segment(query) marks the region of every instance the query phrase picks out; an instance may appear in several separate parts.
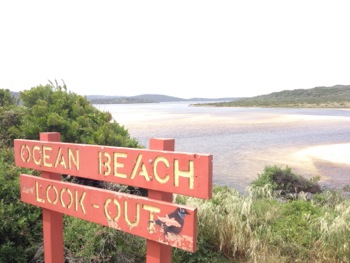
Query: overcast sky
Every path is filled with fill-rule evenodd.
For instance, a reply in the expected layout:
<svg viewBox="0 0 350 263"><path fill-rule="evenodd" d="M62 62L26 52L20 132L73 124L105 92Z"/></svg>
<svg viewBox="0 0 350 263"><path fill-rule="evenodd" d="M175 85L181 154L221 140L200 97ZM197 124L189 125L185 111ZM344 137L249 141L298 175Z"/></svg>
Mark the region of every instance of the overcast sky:
<svg viewBox="0 0 350 263"><path fill-rule="evenodd" d="M118 95L161 94L185 98L198 97L210 98L252 96L288 89L306 89L318 86L332 86L338 84L350 84L350 1L299 0L287 1L279 0L209 1L203 0L169 1L163 0L121 1L41 0L10 1L0 0L0 87L16 91L25 90L37 85L63 79L70 91L83 95L99 94Z"/></svg>

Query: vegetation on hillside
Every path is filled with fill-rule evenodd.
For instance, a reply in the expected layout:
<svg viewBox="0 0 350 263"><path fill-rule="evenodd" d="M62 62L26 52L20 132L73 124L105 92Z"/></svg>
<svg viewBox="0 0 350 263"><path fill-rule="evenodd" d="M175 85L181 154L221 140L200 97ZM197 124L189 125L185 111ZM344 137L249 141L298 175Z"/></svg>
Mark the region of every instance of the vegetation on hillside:
<svg viewBox="0 0 350 263"><path fill-rule="evenodd" d="M318 108L350 108L350 85L339 85L331 87L317 87L310 89L306 89L286 90L279 92L247 98L243 98L235 101L214 103L201 104L197 104L197 106L210 105L224 107L301 107L305 108L309 107Z"/></svg>
<svg viewBox="0 0 350 263"><path fill-rule="evenodd" d="M129 96L107 96L91 95L86 98L93 104L122 104L145 103L151 103L170 102L193 101L228 101L238 99L236 98L210 98L212 99L205 98L201 98L197 97L195 98L185 99L177 97L155 94L143 94L145 95Z"/></svg>
<svg viewBox="0 0 350 263"><path fill-rule="evenodd" d="M145 95L129 96L87 96L88 100L93 104L122 104L143 103L150 103L169 102L180 101L184 101L184 99L176 97L169 96L156 94L143 94Z"/></svg>
<svg viewBox="0 0 350 263"><path fill-rule="evenodd" d="M350 199L344 197L338 192L320 188L316 178L308 180L295 173L288 167L284 169L274 166L267 166L252 183L247 195L243 195L231 188L214 186L212 199L206 200L178 195L174 196L174 202L198 207L198 252L189 253L179 249L173 249L173 262L218 262L350 262L350 227ZM21 94L22 104L17 106L17 101L9 96L9 90L0 90L0 232L0 262L43 262L41 209L21 202L19 195L19 173L38 174L31 170L15 167L12 146L13 138L24 138L37 139L40 131L60 131L65 141L84 143L104 143L117 146L138 147L137 142L130 137L124 127L111 120L109 114L98 111L82 97L70 92L63 86L46 85L36 87ZM145 239L65 215L64 220L65 254L66 262L145 262ZM343 187L347 192L350 187Z"/></svg>

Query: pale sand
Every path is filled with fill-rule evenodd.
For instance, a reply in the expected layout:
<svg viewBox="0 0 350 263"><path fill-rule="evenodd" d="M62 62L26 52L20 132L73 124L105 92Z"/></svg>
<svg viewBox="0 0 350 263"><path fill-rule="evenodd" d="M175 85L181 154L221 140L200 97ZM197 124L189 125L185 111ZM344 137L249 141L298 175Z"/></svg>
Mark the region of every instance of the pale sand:
<svg viewBox="0 0 350 263"><path fill-rule="evenodd" d="M309 171L311 176L320 176L320 184L336 188L341 189L346 185L350 185L350 143L344 143L340 144L333 144L316 146L312 147L308 147L302 150L297 151L292 154L294 158L294 164L297 170Z"/></svg>
<svg viewBox="0 0 350 263"><path fill-rule="evenodd" d="M297 158L303 158L304 160L315 159L321 160L329 162L336 164L343 164L350 165L350 143L344 143L342 144L334 144L309 147L296 153L295 154Z"/></svg>

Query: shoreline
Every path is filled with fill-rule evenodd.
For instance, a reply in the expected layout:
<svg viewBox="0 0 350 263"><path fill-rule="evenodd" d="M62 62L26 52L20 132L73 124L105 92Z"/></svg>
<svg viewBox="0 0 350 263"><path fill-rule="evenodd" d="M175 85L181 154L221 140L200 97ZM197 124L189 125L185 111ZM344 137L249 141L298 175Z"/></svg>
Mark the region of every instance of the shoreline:
<svg viewBox="0 0 350 263"><path fill-rule="evenodd" d="M307 178L321 177L319 184L332 188L341 188L345 185L350 185L350 140L347 135L350 127L350 109L339 109L339 112L320 113L306 110L285 110L275 109L269 110L247 109L243 107L235 110L205 107L200 110L187 107L184 103L165 103L154 105L146 105L114 106L109 108L104 104L102 108L109 111L115 120L129 130L131 137L136 138L146 149L150 138L159 137L176 139L176 150L183 152L195 152L212 154L214 158L213 184L229 186L243 192L252 180L256 179L266 166L276 165L283 167L288 166L295 172Z"/></svg>
<svg viewBox="0 0 350 263"><path fill-rule="evenodd" d="M296 155L303 158L307 158L316 159L329 162L331 163L340 164L350 165L350 143L341 143L337 144L330 144L308 147L307 147L303 150L300 151L296 153Z"/></svg>
<svg viewBox="0 0 350 263"><path fill-rule="evenodd" d="M292 157L295 161L294 163L296 171L300 169L304 171L307 170L314 176L320 176L319 185L340 190L342 190L345 186L350 185L350 143L338 143L336 144L328 144L306 147L293 153Z"/></svg>

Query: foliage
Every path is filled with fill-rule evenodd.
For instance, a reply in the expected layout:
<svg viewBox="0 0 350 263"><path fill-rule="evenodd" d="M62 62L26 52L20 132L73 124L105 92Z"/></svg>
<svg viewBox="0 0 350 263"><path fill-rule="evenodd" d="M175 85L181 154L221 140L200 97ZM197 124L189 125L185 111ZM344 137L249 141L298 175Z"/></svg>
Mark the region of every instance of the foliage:
<svg viewBox="0 0 350 263"><path fill-rule="evenodd" d="M293 172L292 172L291 168L287 167L283 169L277 166L266 166L262 174L259 174L257 179L252 181L251 184L252 191L253 191L257 194L259 193L261 188L270 188L275 195L282 196L289 198L297 197L297 194L304 192L312 193L313 194L321 192L321 189L316 180L313 179L309 180Z"/></svg>
<svg viewBox="0 0 350 263"><path fill-rule="evenodd" d="M241 195L230 188L214 186L213 196L212 200L204 200L182 196L176 196L176 202L198 207L199 228L198 237L199 249L196 253L192 254L176 250L174 254L175 262L204 262L205 257L211 262L350 262L349 246L350 230L348 226L350 214L350 200L333 198L330 205L316 201L301 198L288 200L276 199L273 193L267 194L257 199L254 191L249 195ZM330 193L317 193L319 200L326 200ZM274 191L270 188L263 191Z"/></svg>
<svg viewBox="0 0 350 263"><path fill-rule="evenodd" d="M29 174L35 172L15 167L12 145L15 138L38 139L40 132L60 132L62 141L66 142L100 144L127 147L138 147L137 141L131 138L127 130L112 119L111 114L107 112L100 112L83 97L67 91L66 86L61 86L57 83L48 85L35 87L20 94L22 104L18 104L16 99L12 98L8 90L0 90L0 181L0 262L29 262L41 248L42 233L41 210L34 206L28 205L20 201L19 184L19 176L21 172ZM128 238L122 238L118 244L114 244L115 242L109 233L102 231L100 238L108 241L108 246L104 243L104 248L126 252L117 245L123 244L130 249L135 246L134 240L128 242ZM66 243L68 247L73 249L66 254L78 253L74 248L74 244ZM87 224L81 220L78 224L82 228ZM92 234L99 226L90 226ZM68 230L70 224L68 219ZM73 239L67 239L73 242Z"/></svg>
<svg viewBox="0 0 350 263"><path fill-rule="evenodd" d="M18 127L23 113L19 107L17 107L18 102L16 98L12 97L9 90L0 89L0 147L5 147L11 145L13 141L18 135Z"/></svg>
<svg viewBox="0 0 350 263"><path fill-rule="evenodd" d="M19 199L19 174L24 172L30 175L31 171L18 168L13 165L13 155L11 150L7 148L2 148L0 151L0 232L0 262L28 262L34 254L37 248L37 245L42 238L41 231L41 221L40 217L41 213L40 209L36 207L22 203Z"/></svg>
<svg viewBox="0 0 350 263"><path fill-rule="evenodd" d="M7 108L17 104L17 99L11 95L10 90L6 89L0 89L0 108Z"/></svg>
<svg viewBox="0 0 350 263"><path fill-rule="evenodd" d="M313 247L315 243L320 237L320 233L318 230L319 225L317 221L318 218L325 214L321 208L306 200L295 200L292 202L288 202L282 205L278 211L278 215L276 215L269 226L269 230L266 235L266 237L271 245L279 248L281 255L293 258L305 259L310 260L309 256L309 252ZM271 233L278 233L278 235L274 235Z"/></svg>
<svg viewBox="0 0 350 263"><path fill-rule="evenodd" d="M279 92L275 92L270 94L240 99L228 102L208 103L211 105L225 107L317 107L346 108L350 107L350 86L341 85L330 87L317 87L310 89L306 89L286 90Z"/></svg>
<svg viewBox="0 0 350 263"><path fill-rule="evenodd" d="M88 222L85 222L77 218L66 216L65 221L64 235L66 248L74 257L74 262L113 262L117 263L138 262L145 262L145 239L131 235L127 233Z"/></svg>
<svg viewBox="0 0 350 263"><path fill-rule="evenodd" d="M101 96L97 95L87 96L87 99L93 104L123 104L142 103L151 103L168 102L181 101L185 101L185 99L181 99L181 98L163 95L151 94L143 94L145 95L129 96Z"/></svg>
<svg viewBox="0 0 350 263"><path fill-rule="evenodd" d="M350 199L341 201L336 205L334 210L330 210L323 218L319 218L320 226L320 230L321 236L319 244L321 249L325 251L326 257L331 258L333 262L350 262L350 247L349 243L350 237L350 229L349 225L350 219Z"/></svg>
<svg viewBox="0 0 350 263"><path fill-rule="evenodd" d="M26 109L26 113L20 126L23 138L32 139L38 139L39 132L61 132L61 141L68 142L107 145L113 146L138 147L137 141L130 138L128 131L122 126L113 120L110 112L102 112L98 110L83 97L74 93L67 92L65 87L48 85L43 86L41 85L19 94L23 104Z"/></svg>

